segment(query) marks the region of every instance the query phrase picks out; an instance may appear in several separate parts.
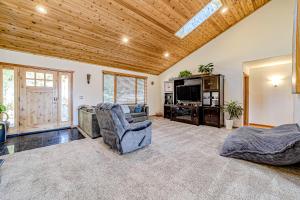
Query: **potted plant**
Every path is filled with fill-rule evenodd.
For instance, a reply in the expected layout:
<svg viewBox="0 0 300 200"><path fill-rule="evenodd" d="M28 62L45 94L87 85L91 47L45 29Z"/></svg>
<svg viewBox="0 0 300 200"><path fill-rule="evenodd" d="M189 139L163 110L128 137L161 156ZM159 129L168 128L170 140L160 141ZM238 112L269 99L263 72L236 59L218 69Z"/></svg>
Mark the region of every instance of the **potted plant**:
<svg viewBox="0 0 300 200"><path fill-rule="evenodd" d="M202 74L211 74L214 68L214 64L212 63L210 63L206 65L199 65L198 72L200 72Z"/></svg>
<svg viewBox="0 0 300 200"><path fill-rule="evenodd" d="M7 111L7 110L6 106L0 103L0 111L1 121L3 121L6 125L7 131L9 127L9 120L8 122L9 116L6 111ZM5 120L4 118L5 115Z"/></svg>
<svg viewBox="0 0 300 200"><path fill-rule="evenodd" d="M188 77L192 76L192 73L190 71L186 70L183 71L182 70L179 74L179 77L182 78Z"/></svg>
<svg viewBox="0 0 300 200"><path fill-rule="evenodd" d="M2 143L6 141L6 135L8 131L9 125L9 120L8 122L9 117L7 113L6 112L7 109L6 106L0 103L0 115L1 113L0 117L1 121L0 126L0 143ZM4 120L3 118L5 114L6 119Z"/></svg>
<svg viewBox="0 0 300 200"><path fill-rule="evenodd" d="M229 118L230 119L226 120L225 119L226 129L232 129L233 125L234 119L239 119L239 118L242 114L243 110L242 106L236 101L229 101L231 102L226 103L223 109L223 110L229 114Z"/></svg>

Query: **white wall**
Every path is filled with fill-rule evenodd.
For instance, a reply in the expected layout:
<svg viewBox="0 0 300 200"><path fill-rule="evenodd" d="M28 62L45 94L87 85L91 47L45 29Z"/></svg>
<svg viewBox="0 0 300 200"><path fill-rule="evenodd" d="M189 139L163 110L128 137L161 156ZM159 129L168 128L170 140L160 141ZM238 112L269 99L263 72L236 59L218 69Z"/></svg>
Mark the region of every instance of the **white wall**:
<svg viewBox="0 0 300 200"><path fill-rule="evenodd" d="M298 95L293 95L294 99L294 108L293 113L294 111L293 115L294 113L294 122L299 124L300 126L300 94L296 94Z"/></svg>
<svg viewBox="0 0 300 200"><path fill-rule="evenodd" d="M273 0L264 6L207 44L194 52L160 75L162 83L172 77L176 77L181 70L189 69L196 74L197 69L197 65L212 62L215 64L215 69L214 73L220 73L225 75L225 101L236 100L242 103L243 97L243 62L250 61L277 56L292 54L293 19L294 4L294 0ZM163 96L161 96L161 109L163 109Z"/></svg>
<svg viewBox="0 0 300 200"><path fill-rule="evenodd" d="M12 51L0 49L0 62L4 62L16 64L35 66L49 68L59 69L70 70L74 71L73 84L73 98L74 106L73 104L74 125L78 125L77 112L77 107L84 104L91 105L95 105L103 101L103 93L102 70L105 70L130 74L140 75L148 77L147 88L147 102L149 106L150 115L154 115L160 111L159 102L160 104L160 98L158 94L160 90L160 86L159 77L157 76L141 73L100 66L68 60L50 57ZM87 84L86 77L87 73L92 75L90 84ZM154 81L154 85L150 85L152 81ZM83 96L83 99L80 99L80 96Z"/></svg>
<svg viewBox="0 0 300 200"><path fill-rule="evenodd" d="M249 123L262 124L267 125L271 125L275 126L283 124L293 123L293 109L294 107L293 102L292 87L291 83L292 67L292 63L288 64L282 64L274 66L254 68L250 67L249 74ZM277 77L280 78L278 87L274 87L272 84L273 77Z"/></svg>

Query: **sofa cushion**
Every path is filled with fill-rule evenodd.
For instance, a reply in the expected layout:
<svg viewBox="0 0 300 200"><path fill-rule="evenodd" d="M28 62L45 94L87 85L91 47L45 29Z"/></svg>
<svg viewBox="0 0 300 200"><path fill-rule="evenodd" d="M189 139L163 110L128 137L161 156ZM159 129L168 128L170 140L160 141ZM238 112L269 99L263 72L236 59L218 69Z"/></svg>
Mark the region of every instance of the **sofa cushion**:
<svg viewBox="0 0 300 200"><path fill-rule="evenodd" d="M296 124L288 124L269 129L260 129L249 127L242 127L236 130L233 134L229 135L225 141L222 149L220 155L228 157L237 158L255 162L268 164L275 165L286 165L295 164L300 162L300 127Z"/></svg>
<svg viewBox="0 0 300 200"><path fill-rule="evenodd" d="M135 106L134 112L137 113L143 112L142 111L142 107L143 109L142 105L138 104Z"/></svg>
<svg viewBox="0 0 300 200"><path fill-rule="evenodd" d="M141 112L137 113L131 113L131 115L133 118L138 117L145 116L148 114L145 112Z"/></svg>
<svg viewBox="0 0 300 200"><path fill-rule="evenodd" d="M130 109L128 105L121 105L121 107L124 113L126 114L130 113Z"/></svg>

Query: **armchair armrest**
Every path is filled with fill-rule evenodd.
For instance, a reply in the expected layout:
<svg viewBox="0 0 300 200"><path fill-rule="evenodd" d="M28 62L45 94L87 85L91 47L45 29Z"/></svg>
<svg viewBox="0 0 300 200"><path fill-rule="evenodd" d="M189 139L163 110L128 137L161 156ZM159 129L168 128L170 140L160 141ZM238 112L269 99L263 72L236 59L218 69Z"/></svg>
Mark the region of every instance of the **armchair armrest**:
<svg viewBox="0 0 300 200"><path fill-rule="evenodd" d="M126 129L126 133L128 131L137 131L142 130L150 126L151 126L152 122L148 120L145 121L136 123L129 124L131 125Z"/></svg>

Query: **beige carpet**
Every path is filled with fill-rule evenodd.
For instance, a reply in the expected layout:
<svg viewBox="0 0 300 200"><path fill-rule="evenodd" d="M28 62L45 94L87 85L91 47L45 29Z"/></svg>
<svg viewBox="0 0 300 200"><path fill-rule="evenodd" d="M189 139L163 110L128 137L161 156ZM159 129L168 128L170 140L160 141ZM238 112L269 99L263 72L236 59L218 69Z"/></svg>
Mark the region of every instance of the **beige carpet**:
<svg viewBox="0 0 300 200"><path fill-rule="evenodd" d="M182 199L186 200L193 199L251 199L290 200L300 199L300 166L278 168L222 157L218 156L218 149L229 132L224 129L200 126L200 127L174 122L160 118L155 118L153 125L153 145L133 153L121 156L111 150L103 143L101 138L94 140L88 138L64 144L51 146L18 153L6 156L2 156L6 161L1 170L0 200L5 200L50 199L48 200L70 199L86 200L93 199L154 199Z"/></svg>

